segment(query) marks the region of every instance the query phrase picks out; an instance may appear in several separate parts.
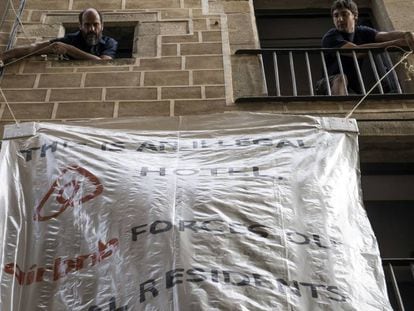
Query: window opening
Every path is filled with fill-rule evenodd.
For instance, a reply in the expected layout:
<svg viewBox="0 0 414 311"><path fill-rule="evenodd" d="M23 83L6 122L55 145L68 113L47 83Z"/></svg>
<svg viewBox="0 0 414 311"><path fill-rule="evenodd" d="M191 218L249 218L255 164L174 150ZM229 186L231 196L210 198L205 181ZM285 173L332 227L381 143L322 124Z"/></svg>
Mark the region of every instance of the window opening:
<svg viewBox="0 0 414 311"><path fill-rule="evenodd" d="M116 58L131 58L133 53L133 47L135 30L136 26L132 25L124 26L126 25L119 26L115 26L109 25L105 22L103 33L106 37L107 36L114 38L118 43L118 48ZM65 29L65 33L69 33L78 31L80 29L76 26L66 26Z"/></svg>

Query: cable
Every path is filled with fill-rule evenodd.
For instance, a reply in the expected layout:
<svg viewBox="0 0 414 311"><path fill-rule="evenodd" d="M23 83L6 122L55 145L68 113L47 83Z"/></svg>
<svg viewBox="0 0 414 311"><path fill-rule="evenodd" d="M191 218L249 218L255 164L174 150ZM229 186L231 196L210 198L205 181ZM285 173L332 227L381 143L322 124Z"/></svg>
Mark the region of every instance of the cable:
<svg viewBox="0 0 414 311"><path fill-rule="evenodd" d="M362 103L371 92L375 89L378 84L380 84L383 79L390 73L400 64L410 55L414 52L412 51L407 52L407 51L400 48L400 49L404 51L405 53L401 59L390 69L375 83L372 87L361 99L351 110L346 116L347 119L351 117L354 112ZM391 48L391 45L390 47L387 48Z"/></svg>
<svg viewBox="0 0 414 311"><path fill-rule="evenodd" d="M9 0L10 6L11 7L13 12L16 17L16 19L22 29L23 35L27 38L25 39L29 39L29 37L24 29L23 23L21 19L21 14L19 15L16 10L13 4L13 0ZM22 1L24 8L26 1ZM23 12L23 8L22 8L21 12Z"/></svg>
<svg viewBox="0 0 414 311"><path fill-rule="evenodd" d="M7 106L10 113L17 126L19 126L19 123L16 118L13 112L9 103L8 102L2 89L0 87L0 93L3 98L4 98L6 105Z"/></svg>

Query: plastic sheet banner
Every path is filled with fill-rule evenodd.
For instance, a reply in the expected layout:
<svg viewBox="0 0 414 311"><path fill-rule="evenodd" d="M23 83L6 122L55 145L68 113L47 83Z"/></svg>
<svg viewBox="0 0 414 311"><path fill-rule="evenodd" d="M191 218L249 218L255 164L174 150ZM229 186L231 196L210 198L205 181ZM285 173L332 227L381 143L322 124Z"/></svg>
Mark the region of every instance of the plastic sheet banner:
<svg viewBox="0 0 414 311"><path fill-rule="evenodd" d="M84 311L170 310L390 310L378 247L361 200L356 122L352 120L316 117L229 113L217 115L169 118L145 118L65 124L31 123L8 127L1 151L0 168L0 269L1 310L59 310Z"/></svg>

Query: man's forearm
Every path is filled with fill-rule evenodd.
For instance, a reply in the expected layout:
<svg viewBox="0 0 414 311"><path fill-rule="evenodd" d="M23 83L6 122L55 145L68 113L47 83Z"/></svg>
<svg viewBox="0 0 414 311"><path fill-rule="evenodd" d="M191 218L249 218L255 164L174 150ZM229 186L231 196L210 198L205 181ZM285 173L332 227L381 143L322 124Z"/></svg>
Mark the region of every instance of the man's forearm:
<svg viewBox="0 0 414 311"><path fill-rule="evenodd" d="M51 53L56 54L66 54L71 57L75 59L84 60L92 60L113 59L110 57L105 55L101 57L96 56L92 54L85 52L71 45L59 42L52 43L48 42L43 42L35 45L29 46L17 47L0 54L0 60L6 62L11 59L16 58L32 55L47 54Z"/></svg>
<svg viewBox="0 0 414 311"><path fill-rule="evenodd" d="M29 55L34 55L44 53L48 53L48 49L50 44L49 42L42 42L44 43L40 43L33 45L29 46L17 47L4 52L4 53L0 54L0 59L6 62L11 59L16 58L18 58Z"/></svg>
<svg viewBox="0 0 414 311"><path fill-rule="evenodd" d="M404 36L405 32L403 31L391 31L389 32L378 32L375 38L375 41L378 42L384 42L402 39L404 39Z"/></svg>

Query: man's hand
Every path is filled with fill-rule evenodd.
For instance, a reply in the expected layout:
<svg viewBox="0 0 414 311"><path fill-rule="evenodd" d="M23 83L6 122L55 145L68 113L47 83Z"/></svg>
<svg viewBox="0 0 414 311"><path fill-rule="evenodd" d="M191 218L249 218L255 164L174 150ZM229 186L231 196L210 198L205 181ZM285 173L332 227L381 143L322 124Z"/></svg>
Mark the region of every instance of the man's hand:
<svg viewBox="0 0 414 311"><path fill-rule="evenodd" d="M414 52L414 34L411 32L405 32L404 35L405 40L408 46L411 50L412 51Z"/></svg>

